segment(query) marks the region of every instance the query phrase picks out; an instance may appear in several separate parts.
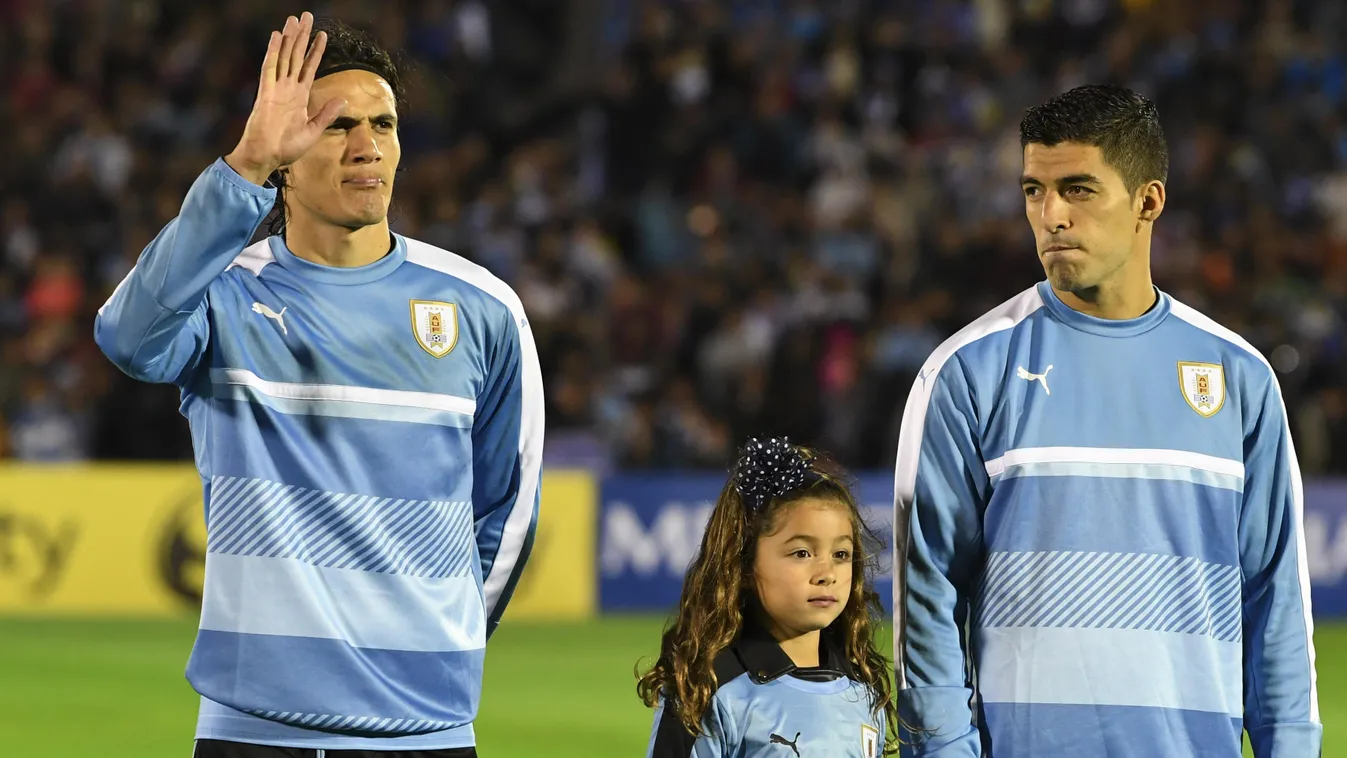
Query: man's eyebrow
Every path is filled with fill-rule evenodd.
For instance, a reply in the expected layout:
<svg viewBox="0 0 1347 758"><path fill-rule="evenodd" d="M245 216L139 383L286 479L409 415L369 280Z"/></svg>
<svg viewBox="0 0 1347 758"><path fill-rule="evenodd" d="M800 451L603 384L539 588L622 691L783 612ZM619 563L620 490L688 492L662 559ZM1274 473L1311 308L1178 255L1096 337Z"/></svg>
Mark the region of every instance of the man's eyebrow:
<svg viewBox="0 0 1347 758"><path fill-rule="evenodd" d="M360 120L350 116L339 116L331 122L330 127L343 128L350 128L360 123ZM370 122L389 121L397 122L397 117L387 112L367 118Z"/></svg>
<svg viewBox="0 0 1347 758"><path fill-rule="evenodd" d="M1102 180L1092 174L1084 173L1074 174L1062 177L1058 181L1059 184L1102 184Z"/></svg>
<svg viewBox="0 0 1347 758"><path fill-rule="evenodd" d="M1091 174L1085 173L1064 176L1057 179L1056 183L1060 185L1065 184L1102 184L1103 182L1097 177ZM1036 178L1028 175L1021 176L1021 185L1030 184L1043 186L1043 182Z"/></svg>

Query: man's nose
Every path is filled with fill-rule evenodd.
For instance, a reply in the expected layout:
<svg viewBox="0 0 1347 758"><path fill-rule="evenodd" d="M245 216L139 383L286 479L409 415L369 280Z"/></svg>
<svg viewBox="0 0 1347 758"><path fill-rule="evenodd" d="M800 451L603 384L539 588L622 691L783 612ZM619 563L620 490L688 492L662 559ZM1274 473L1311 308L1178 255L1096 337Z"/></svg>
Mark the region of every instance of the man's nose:
<svg viewBox="0 0 1347 758"><path fill-rule="evenodd" d="M376 162L382 159L382 153L371 129L366 125L361 125L351 130L348 134L348 155L351 161L357 163L367 163Z"/></svg>
<svg viewBox="0 0 1347 758"><path fill-rule="evenodd" d="M1062 231L1070 227L1070 208L1068 203L1055 192L1049 192L1043 202L1041 208L1041 224L1045 230L1054 233Z"/></svg>

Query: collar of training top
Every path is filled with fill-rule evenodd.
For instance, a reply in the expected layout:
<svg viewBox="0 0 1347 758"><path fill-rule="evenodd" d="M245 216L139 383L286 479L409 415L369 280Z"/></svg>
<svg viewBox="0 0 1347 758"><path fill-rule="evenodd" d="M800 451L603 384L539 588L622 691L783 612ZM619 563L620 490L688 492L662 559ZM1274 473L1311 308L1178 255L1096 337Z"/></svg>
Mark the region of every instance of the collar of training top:
<svg viewBox="0 0 1347 758"><path fill-rule="evenodd" d="M715 671L718 682L723 685L745 671L756 684L763 684L787 675L810 681L830 681L844 677L855 678L853 668L846 659L839 641L825 629L820 636L820 665L816 667L797 667L765 628L755 623L748 623L734 643L717 657Z"/></svg>

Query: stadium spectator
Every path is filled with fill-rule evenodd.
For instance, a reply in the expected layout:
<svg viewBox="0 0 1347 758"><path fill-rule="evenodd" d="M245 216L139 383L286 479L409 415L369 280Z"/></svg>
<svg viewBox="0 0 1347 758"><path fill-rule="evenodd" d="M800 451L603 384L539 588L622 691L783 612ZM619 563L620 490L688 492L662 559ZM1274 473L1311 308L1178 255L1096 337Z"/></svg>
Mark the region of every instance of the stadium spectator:
<svg viewBox="0 0 1347 758"><path fill-rule="evenodd" d="M525 296L549 385L549 456L559 461L600 452L613 465L659 467L722 464L749 429L821 444L853 467L887 467L893 459L903 398L924 352L1037 276L1017 190L1021 109L1084 81L1123 82L1157 101L1173 146L1169 205L1154 242L1154 277L1161 288L1248 338L1277 369L1307 474L1347 473L1342 393L1347 356L1347 4L1291 0L1166 4L1146 0L837 2L833 0L585 0L573 3L428 0L372 4L335 0L324 11L366 26L413 65L393 229L469 256L503 277ZM299 6L250 0L221 5L143 2L0 2L0 112L11 127L8 158L0 167L0 399L12 456L53 458L187 458L191 445L170 388L137 386L94 358L88 334L93 312L176 208L199 167L227 151L248 112L258 57L269 19Z"/></svg>

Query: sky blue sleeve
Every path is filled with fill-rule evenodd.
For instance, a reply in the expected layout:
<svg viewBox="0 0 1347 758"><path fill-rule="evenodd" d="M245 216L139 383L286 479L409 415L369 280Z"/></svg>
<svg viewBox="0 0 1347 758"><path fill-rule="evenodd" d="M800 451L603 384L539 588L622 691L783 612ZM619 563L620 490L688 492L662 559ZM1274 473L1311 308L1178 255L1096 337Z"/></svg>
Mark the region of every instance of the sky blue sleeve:
<svg viewBox="0 0 1347 758"><path fill-rule="evenodd" d="M968 647L964 632L974 577L978 574L981 546L981 521L989 485L978 441L975 405L963 363L955 356L942 365L922 372L909 397L900 434L895 480L895 652L900 716L915 732L903 730L903 756L976 757L981 753L980 738L972 719Z"/></svg>
<svg viewBox="0 0 1347 758"><path fill-rule="evenodd" d="M521 309L506 312L490 362L487 384L478 399L473 429L473 502L489 637L499 623L531 551L539 513L544 423L543 391L540 367L532 335Z"/></svg>
<svg viewBox="0 0 1347 758"><path fill-rule="evenodd" d="M182 384L199 361L210 337L206 295L209 286L248 245L254 232L274 204L276 190L252 184L219 159L199 176L187 193L180 212L143 251L136 264L99 311L94 322L95 341L111 361L131 377L148 382Z"/></svg>
<svg viewBox="0 0 1347 758"><path fill-rule="evenodd" d="M1269 369L1263 386L1252 387L1246 395L1244 497L1239 526L1240 556L1243 581L1244 723L1256 758L1312 758L1321 752L1322 731L1316 699L1308 576L1302 524L1303 496L1300 475L1279 389Z"/></svg>
<svg viewBox="0 0 1347 758"><path fill-rule="evenodd" d="M734 719L719 698L713 698L702 719L701 734L694 737L682 724L672 710L665 708L665 702L662 698L656 711L646 758L726 758L735 754L733 749L741 740L736 734Z"/></svg>

